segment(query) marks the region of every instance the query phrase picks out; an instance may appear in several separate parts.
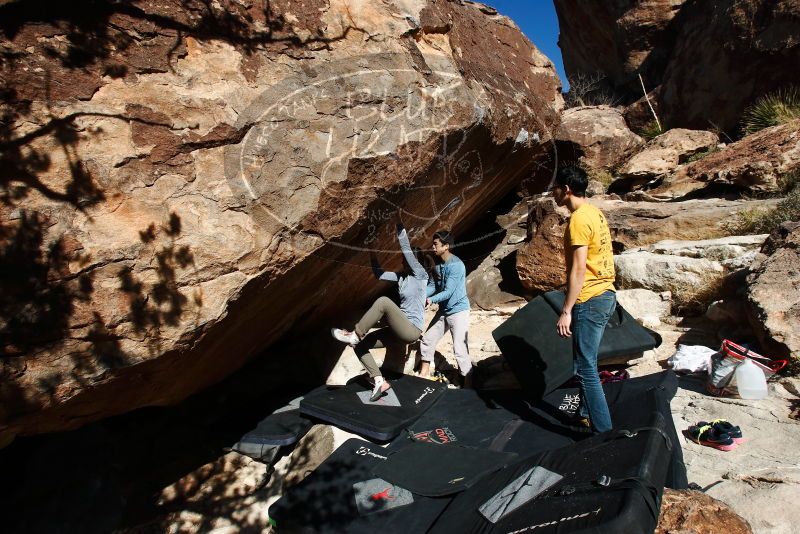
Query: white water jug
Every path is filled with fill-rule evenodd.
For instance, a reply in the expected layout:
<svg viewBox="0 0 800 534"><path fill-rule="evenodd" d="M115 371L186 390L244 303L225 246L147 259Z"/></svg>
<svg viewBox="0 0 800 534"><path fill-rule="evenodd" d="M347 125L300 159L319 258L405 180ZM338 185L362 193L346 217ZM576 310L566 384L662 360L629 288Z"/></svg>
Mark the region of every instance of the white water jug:
<svg viewBox="0 0 800 534"><path fill-rule="evenodd" d="M739 397L743 399L762 399L767 397L768 391L766 379L763 371L750 359L746 357L745 361L738 366L735 371L735 380L738 391Z"/></svg>

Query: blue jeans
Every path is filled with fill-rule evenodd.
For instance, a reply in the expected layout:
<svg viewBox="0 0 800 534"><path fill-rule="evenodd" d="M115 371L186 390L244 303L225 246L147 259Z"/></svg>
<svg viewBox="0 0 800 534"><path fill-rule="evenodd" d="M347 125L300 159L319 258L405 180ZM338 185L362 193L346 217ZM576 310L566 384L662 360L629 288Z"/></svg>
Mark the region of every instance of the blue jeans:
<svg viewBox="0 0 800 534"><path fill-rule="evenodd" d="M606 325L616 306L616 294L612 291L607 291L582 303L575 304L572 311L572 329L574 370L580 385L581 397L579 414L589 418L596 432L604 432L613 429L606 399L599 378L597 364L597 354Z"/></svg>

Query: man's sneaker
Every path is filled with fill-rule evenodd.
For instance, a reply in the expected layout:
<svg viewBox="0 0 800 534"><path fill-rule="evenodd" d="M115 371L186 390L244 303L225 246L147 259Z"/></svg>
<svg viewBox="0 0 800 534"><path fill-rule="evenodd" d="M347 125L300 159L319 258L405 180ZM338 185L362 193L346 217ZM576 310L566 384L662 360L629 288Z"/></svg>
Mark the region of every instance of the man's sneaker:
<svg viewBox="0 0 800 534"><path fill-rule="evenodd" d="M373 388L372 394L370 398L370 402L375 402L378 400L392 387L390 383L385 380L381 382L376 382Z"/></svg>
<svg viewBox="0 0 800 534"><path fill-rule="evenodd" d="M347 331L343 329L336 328L332 328L331 331L332 336L336 339L351 346L357 345L360 341L359 337L355 332Z"/></svg>

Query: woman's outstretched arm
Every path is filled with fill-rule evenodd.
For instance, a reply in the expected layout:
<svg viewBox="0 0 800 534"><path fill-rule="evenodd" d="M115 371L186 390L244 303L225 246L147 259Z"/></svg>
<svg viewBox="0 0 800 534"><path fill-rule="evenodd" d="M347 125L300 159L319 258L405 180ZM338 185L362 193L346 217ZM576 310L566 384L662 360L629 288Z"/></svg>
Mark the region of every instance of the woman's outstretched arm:
<svg viewBox="0 0 800 534"><path fill-rule="evenodd" d="M402 224L397 224L397 237L402 252L415 277L427 277L427 272L418 260L413 252L409 239L407 231Z"/></svg>
<svg viewBox="0 0 800 534"><path fill-rule="evenodd" d="M370 257L371 265L374 275L380 280L392 282L398 282L398 275L394 272L388 272L383 270L380 265L374 252L370 252Z"/></svg>

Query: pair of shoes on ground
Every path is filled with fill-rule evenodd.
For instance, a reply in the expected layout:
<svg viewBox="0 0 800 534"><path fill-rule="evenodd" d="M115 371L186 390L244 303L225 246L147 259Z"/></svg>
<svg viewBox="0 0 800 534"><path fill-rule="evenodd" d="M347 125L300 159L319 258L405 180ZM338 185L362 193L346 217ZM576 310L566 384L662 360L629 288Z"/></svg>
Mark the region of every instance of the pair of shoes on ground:
<svg viewBox="0 0 800 534"><path fill-rule="evenodd" d="M358 336L355 332L337 328L331 328L331 333L334 338L350 346L355 346L360 342L360 338Z"/></svg>
<svg viewBox="0 0 800 534"><path fill-rule="evenodd" d="M730 451L736 448L744 439L740 428L723 419L716 419L709 422L701 421L694 425L690 426L687 432L690 437L699 444L707 446L724 451Z"/></svg>

